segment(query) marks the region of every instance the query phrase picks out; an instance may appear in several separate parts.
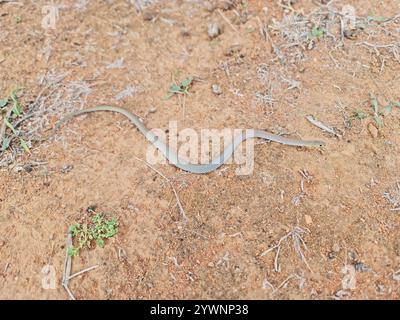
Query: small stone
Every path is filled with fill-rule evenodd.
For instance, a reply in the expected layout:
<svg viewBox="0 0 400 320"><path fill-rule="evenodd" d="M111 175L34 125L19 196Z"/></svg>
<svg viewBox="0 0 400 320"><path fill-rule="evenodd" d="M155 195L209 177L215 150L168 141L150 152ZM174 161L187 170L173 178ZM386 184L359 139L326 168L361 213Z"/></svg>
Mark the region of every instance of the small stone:
<svg viewBox="0 0 400 320"><path fill-rule="evenodd" d="M313 223L311 216L307 215L305 215L304 218L305 218L305 222L310 225L311 224Z"/></svg>
<svg viewBox="0 0 400 320"><path fill-rule="evenodd" d="M212 90L214 94L219 95L223 94L222 93L222 90L220 86L216 84L213 84L212 86Z"/></svg>
<svg viewBox="0 0 400 320"><path fill-rule="evenodd" d="M67 164L63 166L61 170L62 173L65 174L69 172L73 169L73 165L71 165Z"/></svg>
<svg viewBox="0 0 400 320"><path fill-rule="evenodd" d="M375 283L375 288L377 292L377 293L382 294L384 294L386 292L386 288L384 284L378 281L378 282Z"/></svg>
<svg viewBox="0 0 400 320"><path fill-rule="evenodd" d="M347 290L340 290L335 293L335 300L340 300L351 295L350 294Z"/></svg>
<svg viewBox="0 0 400 320"><path fill-rule="evenodd" d="M377 138L379 134L379 130L378 129L374 124L370 123L368 125L368 130L371 135L373 138Z"/></svg>
<svg viewBox="0 0 400 320"><path fill-rule="evenodd" d="M224 53L225 56L231 56L241 51L242 47L241 45L237 44L235 45L233 45L226 49Z"/></svg>
<svg viewBox="0 0 400 320"><path fill-rule="evenodd" d="M337 253L333 251L329 251L327 257L328 255L328 259L332 260L336 258L337 257Z"/></svg>
<svg viewBox="0 0 400 320"><path fill-rule="evenodd" d="M348 254L349 259L352 261L358 260L357 259L357 254L355 252L351 251L349 251Z"/></svg>
<svg viewBox="0 0 400 320"><path fill-rule="evenodd" d="M149 109L149 111L147 112L151 113L155 113L157 110L157 108L153 106Z"/></svg>
<svg viewBox="0 0 400 320"><path fill-rule="evenodd" d="M316 44L314 40L312 40L308 43L307 48L307 50L313 50L316 46Z"/></svg>
<svg viewBox="0 0 400 320"><path fill-rule="evenodd" d="M214 267L215 266L213 262L209 262L211 263L208 263L208 267Z"/></svg>
<svg viewBox="0 0 400 320"><path fill-rule="evenodd" d="M221 34L221 30L220 26L216 23L212 23L208 25L208 35L210 39L211 39L215 38Z"/></svg>
<svg viewBox="0 0 400 320"><path fill-rule="evenodd" d="M95 205L90 205L90 206L86 208L86 212L89 213L94 213L96 211L97 207L97 205L93 204Z"/></svg>
<svg viewBox="0 0 400 320"><path fill-rule="evenodd" d="M105 290L106 295L111 295L113 292L113 290L109 288Z"/></svg>
<svg viewBox="0 0 400 320"><path fill-rule="evenodd" d="M27 164L23 166L23 169L27 172L29 173L33 171L33 166L29 164Z"/></svg>
<svg viewBox="0 0 400 320"><path fill-rule="evenodd" d="M145 21L149 21L153 20L156 16L156 13L155 12L150 10L147 10L143 12L142 17L143 15L143 20Z"/></svg>
<svg viewBox="0 0 400 320"><path fill-rule="evenodd" d="M191 35L189 29L185 28L184 27L181 31L181 35L184 37L189 37Z"/></svg>
<svg viewBox="0 0 400 320"><path fill-rule="evenodd" d="M357 38L356 30L353 30L347 29L343 31L343 33L344 37L350 40L353 40Z"/></svg>

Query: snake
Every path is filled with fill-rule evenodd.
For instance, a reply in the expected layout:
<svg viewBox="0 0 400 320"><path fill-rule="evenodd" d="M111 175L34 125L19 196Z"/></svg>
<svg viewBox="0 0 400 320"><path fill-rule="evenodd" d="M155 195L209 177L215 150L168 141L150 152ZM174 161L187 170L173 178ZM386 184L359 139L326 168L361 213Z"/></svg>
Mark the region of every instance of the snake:
<svg viewBox="0 0 400 320"><path fill-rule="evenodd" d="M251 138L258 138L275 142L285 145L299 147L321 147L325 145L325 142L316 140L298 140L284 137L260 130L245 130L235 136L233 140L218 157L214 158L209 164L193 164L179 157L175 151L171 149L152 131L147 128L137 115L123 108L106 105L101 105L95 107L79 110L71 113L64 117L56 124L55 129L56 130L60 128L62 124L80 115L96 112L105 111L119 113L128 118L146 138L151 143L160 151L169 162L178 168L190 173L201 174L209 173L216 170L229 160L239 145L244 141Z"/></svg>

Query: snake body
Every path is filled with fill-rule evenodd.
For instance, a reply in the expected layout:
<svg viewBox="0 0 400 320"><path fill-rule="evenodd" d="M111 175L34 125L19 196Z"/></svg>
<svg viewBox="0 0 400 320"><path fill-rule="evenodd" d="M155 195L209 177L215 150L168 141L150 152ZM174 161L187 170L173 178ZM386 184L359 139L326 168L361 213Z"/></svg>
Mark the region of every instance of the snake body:
<svg viewBox="0 0 400 320"><path fill-rule="evenodd" d="M211 172L217 169L229 160L238 146L247 139L252 138L259 138L272 141L286 145L304 147L320 147L326 144L322 141L312 141L298 140L287 138L259 130L247 130L235 136L232 143L226 147L224 151L209 164L192 164L180 158L175 151L171 150L162 140L144 125L142 121L134 114L125 109L117 107L104 105L77 111L70 114L65 117L57 124L55 129L57 129L64 123L77 116L84 114L101 111L106 111L119 113L127 117L150 142L167 158L170 163L183 170L192 173L203 174Z"/></svg>

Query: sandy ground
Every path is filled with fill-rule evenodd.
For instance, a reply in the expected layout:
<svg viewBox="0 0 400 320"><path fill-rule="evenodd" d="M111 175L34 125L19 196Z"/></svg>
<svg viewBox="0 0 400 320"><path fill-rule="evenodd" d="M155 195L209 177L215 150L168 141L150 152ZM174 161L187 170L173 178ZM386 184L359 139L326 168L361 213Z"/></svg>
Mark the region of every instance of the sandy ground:
<svg viewBox="0 0 400 320"><path fill-rule="evenodd" d="M78 299L400 299L400 262L399 211L393 210L400 206L400 159L400 107L379 116L385 123L378 129L371 106L371 93L383 107L400 99L399 55L400 19L382 21L400 13L400 1L336 1L328 8L322 5L328 1L292 1L293 7L284 5L288 1L255 1L225 7L221 1L216 9L204 1L163 1L138 10L133 1L56 1L60 5L54 29L43 27L48 1L0 3L0 94L5 98L17 85L24 88L20 99L26 108L42 95L48 97L41 106L50 112L41 124L45 136L61 115L73 110L105 103L124 107L142 117L149 128L167 129L170 121L177 121L179 128L255 128L303 139L322 139L328 144L322 150L298 148L256 141L254 173L246 176L235 175L236 165L227 165L215 172L205 175L188 174L170 165L155 165L176 189L190 223L184 223L171 188L165 179L137 159L145 159L148 142L124 117L114 114L94 114L71 121L51 141L31 143L31 154L22 153L0 170L0 299L69 299L61 284L68 227L87 218L89 205L120 219L119 233L107 242L104 249L96 247L73 259L73 272L95 265L100 267L70 281L70 288ZM341 37L339 12L346 3L354 6L358 17L372 17L367 26L357 26L352 34ZM174 77L179 81L194 75L204 80L194 82L184 103L175 96L168 100L164 99ZM306 120L307 114L338 130L339 138L323 131ZM310 35L317 23L331 23L329 32L319 37ZM208 38L207 29L210 23L218 23L222 33L214 39ZM55 276L55 289L47 288L42 282L50 276ZM296 14L300 22L285 27L282 23ZM352 116L360 109L369 116L360 120ZM211 87L214 83L221 87L222 94L216 96ZM36 125L31 120L20 130ZM52 272L42 272L47 265ZM279 248L263 253L278 244ZM304 29L299 37L298 26Z"/></svg>

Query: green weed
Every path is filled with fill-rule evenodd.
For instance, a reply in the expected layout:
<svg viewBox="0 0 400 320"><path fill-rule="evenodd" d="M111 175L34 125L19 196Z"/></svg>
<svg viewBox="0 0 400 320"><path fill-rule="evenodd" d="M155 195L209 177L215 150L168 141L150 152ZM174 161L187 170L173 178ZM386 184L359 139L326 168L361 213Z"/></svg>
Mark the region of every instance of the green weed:
<svg viewBox="0 0 400 320"><path fill-rule="evenodd" d="M356 110L354 113L353 118L360 120L363 120L372 117L374 121L379 128L383 128L384 126L384 122L383 117L386 115L390 114L393 110L395 108L400 108L400 101L392 101L387 105L382 108L374 94L370 94L370 106L372 110L369 113L362 110Z"/></svg>
<svg viewBox="0 0 400 320"><path fill-rule="evenodd" d="M83 223L85 224L78 223L70 228L73 238L77 244L69 249L67 253L71 256L78 256L82 249L88 248L89 250L93 245L94 241L99 247L103 248L105 245L105 240L114 236L118 233L118 227L119 223L117 219L118 218L106 219L103 213L98 213L94 215L90 224Z"/></svg>
<svg viewBox="0 0 400 320"><path fill-rule="evenodd" d="M194 80L194 78L193 77L189 77L185 79L179 84L179 85L175 83L170 86L167 96L165 98L166 100L169 99L176 94L189 95L189 90Z"/></svg>
<svg viewBox="0 0 400 320"><path fill-rule="evenodd" d="M318 26L314 26L311 31L311 35L315 38L319 39L320 38L324 35L325 31L324 29Z"/></svg>
<svg viewBox="0 0 400 320"><path fill-rule="evenodd" d="M0 151L4 151L8 149L14 137L18 137L21 146L26 152L30 152L27 142L21 137L19 137L19 132L15 128L11 120L20 117L23 113L23 107L19 100L19 95L23 88L17 88L11 92L10 97L5 99L0 99L0 110L4 108L9 104L12 103L12 110L10 118L5 118L4 121L5 125L11 130L13 135L5 135L2 142Z"/></svg>

